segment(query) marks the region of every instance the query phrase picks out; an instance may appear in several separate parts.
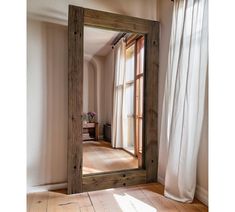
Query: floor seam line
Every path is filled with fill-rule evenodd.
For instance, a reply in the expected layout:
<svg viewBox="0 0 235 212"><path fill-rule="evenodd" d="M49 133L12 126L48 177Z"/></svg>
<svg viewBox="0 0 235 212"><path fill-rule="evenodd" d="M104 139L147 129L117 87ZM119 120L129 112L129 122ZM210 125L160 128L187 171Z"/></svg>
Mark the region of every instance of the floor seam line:
<svg viewBox="0 0 235 212"><path fill-rule="evenodd" d="M92 201L90 195L88 191L87 194L91 203L91 204L93 208L95 212L97 210L95 209Z"/></svg>

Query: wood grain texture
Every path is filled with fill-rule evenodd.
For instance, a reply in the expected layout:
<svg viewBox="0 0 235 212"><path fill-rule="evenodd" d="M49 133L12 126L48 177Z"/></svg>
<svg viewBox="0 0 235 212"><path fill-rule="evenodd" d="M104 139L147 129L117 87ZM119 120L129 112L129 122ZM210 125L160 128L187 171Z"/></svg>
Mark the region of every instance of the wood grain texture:
<svg viewBox="0 0 235 212"><path fill-rule="evenodd" d="M152 183L148 184L145 184L134 186L96 191L81 193L83 194L66 195L66 190L62 191L58 191L40 192L27 195L28 212L42 211L53 212L68 211L75 212L80 211L85 212L94 212L92 211L101 212L105 211L110 212L126 211L130 212L132 211L143 212L169 212L208 212L208 207L203 204L195 199L191 204L174 201L168 198L164 197L164 186L160 184L156 183Z"/></svg>
<svg viewBox="0 0 235 212"><path fill-rule="evenodd" d="M86 190L108 188L137 184L145 182L153 182L157 181L158 158L157 124L158 84L159 42L159 22L104 12L73 6L69 6L69 131L68 154L68 194L81 192ZM136 170L134 176L129 170L121 173L128 177L121 176L120 173L114 172L107 175L107 173L91 176L82 177L82 120L81 116L82 112L82 103L83 95L82 91L83 79L83 30L84 24L90 26L128 32L144 33L146 41L145 60L144 102L143 143L143 165L142 169Z"/></svg>
<svg viewBox="0 0 235 212"><path fill-rule="evenodd" d="M151 29L146 36L146 40L145 44L146 44L145 74L144 78L145 80L144 87L144 124L143 128L144 136L144 153L146 174L147 178L147 182L157 182L158 157L158 139L157 141L158 133L158 112L157 114L158 108L158 79L159 57L159 22L151 22Z"/></svg>
<svg viewBox="0 0 235 212"><path fill-rule="evenodd" d="M36 193L28 194L27 197L27 212L36 212L34 211L41 212L45 212L47 208L48 200L48 194L49 196L48 192L39 192L41 193Z"/></svg>
<svg viewBox="0 0 235 212"><path fill-rule="evenodd" d="M84 12L83 8L78 8L74 9L71 5L69 8L69 12L68 35L69 39L68 43L69 49L68 57L69 65L69 76L68 80L69 88L69 101L68 105L69 111L69 115L68 126L69 130L68 141L68 193L71 194L75 193L82 192L82 118L81 118L83 110L83 28Z"/></svg>
<svg viewBox="0 0 235 212"><path fill-rule="evenodd" d="M67 195L54 192L49 192L49 195L47 208L47 212L62 212L66 211L70 212L74 211L81 211L81 209L89 208L93 206L92 205L91 202L87 193L84 193L76 195Z"/></svg>
<svg viewBox="0 0 235 212"><path fill-rule="evenodd" d="M87 175L83 177L83 191L91 191L109 188L123 187L133 185L146 183L146 172L143 170L123 170L125 171L121 171L109 173L95 174L91 175Z"/></svg>
<svg viewBox="0 0 235 212"><path fill-rule="evenodd" d="M87 142L83 142L83 175L88 174L107 172L109 172L121 170L134 169L138 168L138 159L134 156L121 149L112 148L111 144L110 142L100 141L99 142L93 141L85 141Z"/></svg>
<svg viewBox="0 0 235 212"><path fill-rule="evenodd" d="M85 8L84 11L84 24L88 26L91 26L101 28L109 29L117 31L129 32L146 33L148 32L152 21L144 19L133 17L121 15L117 14L89 9Z"/></svg>

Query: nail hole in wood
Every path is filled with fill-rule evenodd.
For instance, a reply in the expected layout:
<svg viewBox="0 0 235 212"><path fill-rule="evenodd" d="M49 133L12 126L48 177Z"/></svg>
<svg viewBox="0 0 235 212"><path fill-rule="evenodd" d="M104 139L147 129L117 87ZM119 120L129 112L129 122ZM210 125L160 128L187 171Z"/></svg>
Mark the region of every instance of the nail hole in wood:
<svg viewBox="0 0 235 212"><path fill-rule="evenodd" d="M123 186L126 186L126 183L123 183Z"/></svg>
<svg viewBox="0 0 235 212"><path fill-rule="evenodd" d="M76 166L74 166L74 169L76 169Z"/></svg>
<svg viewBox="0 0 235 212"><path fill-rule="evenodd" d="M126 177L125 173L124 175L123 173L123 177Z"/></svg>
<svg viewBox="0 0 235 212"><path fill-rule="evenodd" d="M152 163L155 161L151 160Z"/></svg>
<svg viewBox="0 0 235 212"><path fill-rule="evenodd" d="M75 31L74 34L75 35L78 33Z"/></svg>

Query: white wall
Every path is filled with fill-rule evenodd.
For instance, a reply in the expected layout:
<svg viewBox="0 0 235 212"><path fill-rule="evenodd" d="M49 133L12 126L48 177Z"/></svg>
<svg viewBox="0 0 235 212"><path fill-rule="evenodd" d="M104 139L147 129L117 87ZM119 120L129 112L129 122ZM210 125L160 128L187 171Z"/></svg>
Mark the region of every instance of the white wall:
<svg viewBox="0 0 235 212"><path fill-rule="evenodd" d="M84 62L83 81L83 111L84 113L91 112L96 112L97 114L97 92L96 94L97 88L97 75L96 70L93 64L87 60L85 58Z"/></svg>
<svg viewBox="0 0 235 212"><path fill-rule="evenodd" d="M88 106L89 102L88 96L89 94L89 88L88 90L89 85L88 81L89 75L88 71L89 67L89 61L85 59L84 58L84 62L83 69L84 67L83 78L83 112L89 112Z"/></svg>
<svg viewBox="0 0 235 212"><path fill-rule="evenodd" d="M84 72L83 93L83 112L86 112L93 111L97 113L97 120L99 124L99 134L101 138L103 134L103 125L105 122L106 111L105 108L105 89L107 89L105 82L105 64L104 66L105 61L105 57L101 56L96 56L98 55L92 56L86 55L84 59Z"/></svg>
<svg viewBox="0 0 235 212"><path fill-rule="evenodd" d="M158 107L159 117L158 124L159 128L158 129L160 133L161 125L162 105L165 81L165 77L167 68L167 62L170 37L171 29L171 24L173 8L173 2L169 0L159 0L159 10L160 32L160 58L159 81L159 92L158 90L159 98L159 103ZM208 181L208 87L206 93L205 111L204 118L202 134L201 139L201 143L199 151L198 160L197 186L196 196L206 203L207 203ZM160 140L160 134L158 139L160 142L159 147L159 160L158 177L160 182L164 183L166 165L167 161L166 146L164 142Z"/></svg>
<svg viewBox="0 0 235 212"><path fill-rule="evenodd" d="M103 133L103 125L105 121L105 117L104 100L104 91L105 87L104 80L104 57L102 56L97 56L97 55L92 57L93 60L95 65L96 65L97 81L97 111L99 126L99 133L101 137Z"/></svg>
<svg viewBox="0 0 235 212"><path fill-rule="evenodd" d="M62 0L27 0L27 6L28 14L31 17L45 20L49 20L52 22L67 24L68 10L68 5L70 4L98 10L116 13L126 15L148 19L152 20L156 20L157 16L157 0L117 0L113 1L107 0L66 0L68 1Z"/></svg>
<svg viewBox="0 0 235 212"><path fill-rule="evenodd" d="M28 187L50 183L64 182L67 178L67 101L68 103L67 90L67 31L66 27L53 24L48 24L36 21L28 21L27 42L27 93L28 95L27 102L27 179Z"/></svg>
<svg viewBox="0 0 235 212"><path fill-rule="evenodd" d="M112 102L113 100L113 91L114 73L114 52L113 50L109 50L111 51L106 55L105 60L104 68L105 72L104 79L105 87L104 94L105 100L104 100L105 118L105 122L111 124L112 120L112 116L113 106Z"/></svg>

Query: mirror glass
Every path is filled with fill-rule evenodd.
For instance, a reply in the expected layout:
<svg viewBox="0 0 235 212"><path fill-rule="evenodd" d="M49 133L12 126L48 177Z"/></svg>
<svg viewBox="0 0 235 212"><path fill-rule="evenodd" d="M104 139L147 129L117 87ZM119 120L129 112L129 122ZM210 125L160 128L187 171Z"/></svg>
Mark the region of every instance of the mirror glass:
<svg viewBox="0 0 235 212"><path fill-rule="evenodd" d="M142 145L143 141L142 136L143 103L144 99L143 93L144 61L144 36L139 34L115 31L84 26L84 51L83 96L83 175L104 172L142 168Z"/></svg>

